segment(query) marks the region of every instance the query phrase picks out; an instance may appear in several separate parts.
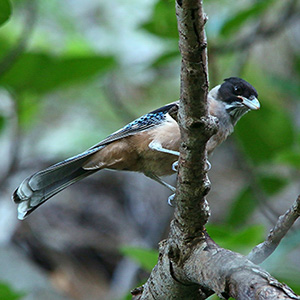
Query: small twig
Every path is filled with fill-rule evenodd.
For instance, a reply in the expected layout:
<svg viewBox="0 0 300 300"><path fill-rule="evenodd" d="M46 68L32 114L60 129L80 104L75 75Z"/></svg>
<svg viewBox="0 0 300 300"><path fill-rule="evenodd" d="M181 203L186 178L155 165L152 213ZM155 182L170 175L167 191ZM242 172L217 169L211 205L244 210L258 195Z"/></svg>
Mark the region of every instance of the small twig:
<svg viewBox="0 0 300 300"><path fill-rule="evenodd" d="M272 254L279 244L281 240L287 233L297 219L300 215L300 194L297 199L292 206L284 215L280 216L276 224L273 229L271 229L266 241L258 245L248 254L247 258L253 262L257 264L262 262L268 257Z"/></svg>

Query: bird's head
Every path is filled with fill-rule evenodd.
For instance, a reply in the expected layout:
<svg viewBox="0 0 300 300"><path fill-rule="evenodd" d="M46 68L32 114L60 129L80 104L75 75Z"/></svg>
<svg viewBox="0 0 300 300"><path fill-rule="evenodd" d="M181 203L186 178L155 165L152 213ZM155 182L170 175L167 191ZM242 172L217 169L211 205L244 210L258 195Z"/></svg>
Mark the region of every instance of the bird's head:
<svg viewBox="0 0 300 300"><path fill-rule="evenodd" d="M250 84L246 81L240 78L236 77L231 77L224 80L224 83L219 86L217 93L217 99L225 104L226 112L230 115L233 125L246 113L250 110L257 110L260 108L260 104L257 98L258 94L255 88Z"/></svg>

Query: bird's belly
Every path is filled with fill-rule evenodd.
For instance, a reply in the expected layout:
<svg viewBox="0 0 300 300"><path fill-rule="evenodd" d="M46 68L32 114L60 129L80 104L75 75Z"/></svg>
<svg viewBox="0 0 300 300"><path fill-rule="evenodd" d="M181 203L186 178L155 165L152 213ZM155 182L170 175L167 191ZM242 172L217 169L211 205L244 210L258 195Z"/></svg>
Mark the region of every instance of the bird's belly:
<svg viewBox="0 0 300 300"><path fill-rule="evenodd" d="M130 142L135 145L139 160L136 166L138 169L133 171L143 172L144 174L151 173L161 176L170 175L174 173L172 169L172 164L178 160L178 156L166 153L156 150L150 148L149 145L153 140L157 144L161 145L162 148L175 151L179 151L180 141L180 132L177 124L174 120L174 123L169 123L162 125L163 131L161 127L154 130L149 130L146 135L145 132L141 133L135 135L130 137Z"/></svg>

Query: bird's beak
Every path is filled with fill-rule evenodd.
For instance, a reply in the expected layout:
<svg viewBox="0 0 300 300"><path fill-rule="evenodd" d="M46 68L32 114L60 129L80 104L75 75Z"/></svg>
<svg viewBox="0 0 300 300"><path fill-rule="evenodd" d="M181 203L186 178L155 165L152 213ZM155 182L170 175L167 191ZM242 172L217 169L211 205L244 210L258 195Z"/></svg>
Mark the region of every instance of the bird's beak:
<svg viewBox="0 0 300 300"><path fill-rule="evenodd" d="M239 97L242 101L242 104L246 106L247 107L252 110L256 110L260 109L260 104L258 100L255 96L251 96L248 98L242 96L238 96L238 99Z"/></svg>

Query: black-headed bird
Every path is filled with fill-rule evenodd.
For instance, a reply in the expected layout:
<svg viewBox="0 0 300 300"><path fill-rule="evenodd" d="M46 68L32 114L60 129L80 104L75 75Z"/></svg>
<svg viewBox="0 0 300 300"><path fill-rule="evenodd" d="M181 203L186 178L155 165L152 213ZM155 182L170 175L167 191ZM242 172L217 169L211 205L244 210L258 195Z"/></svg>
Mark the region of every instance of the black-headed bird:
<svg viewBox="0 0 300 300"><path fill-rule="evenodd" d="M181 139L180 132L176 117L180 101L176 101L153 111L135 120L109 136L94 146L82 153L51 166L32 175L25 179L16 190L13 195L14 202L18 204L18 218L23 219L48 199L72 184L102 169L126 170L140 172L169 188L174 192L175 188L164 182L160 177L173 174L176 169ZM243 79L235 77L226 78L224 83L213 88L208 95L208 108L209 114L218 118L219 124L218 130L207 143L206 148L208 155L231 134L237 121L250 110L256 110L260 108L260 104L257 99L258 95L254 87Z"/></svg>

